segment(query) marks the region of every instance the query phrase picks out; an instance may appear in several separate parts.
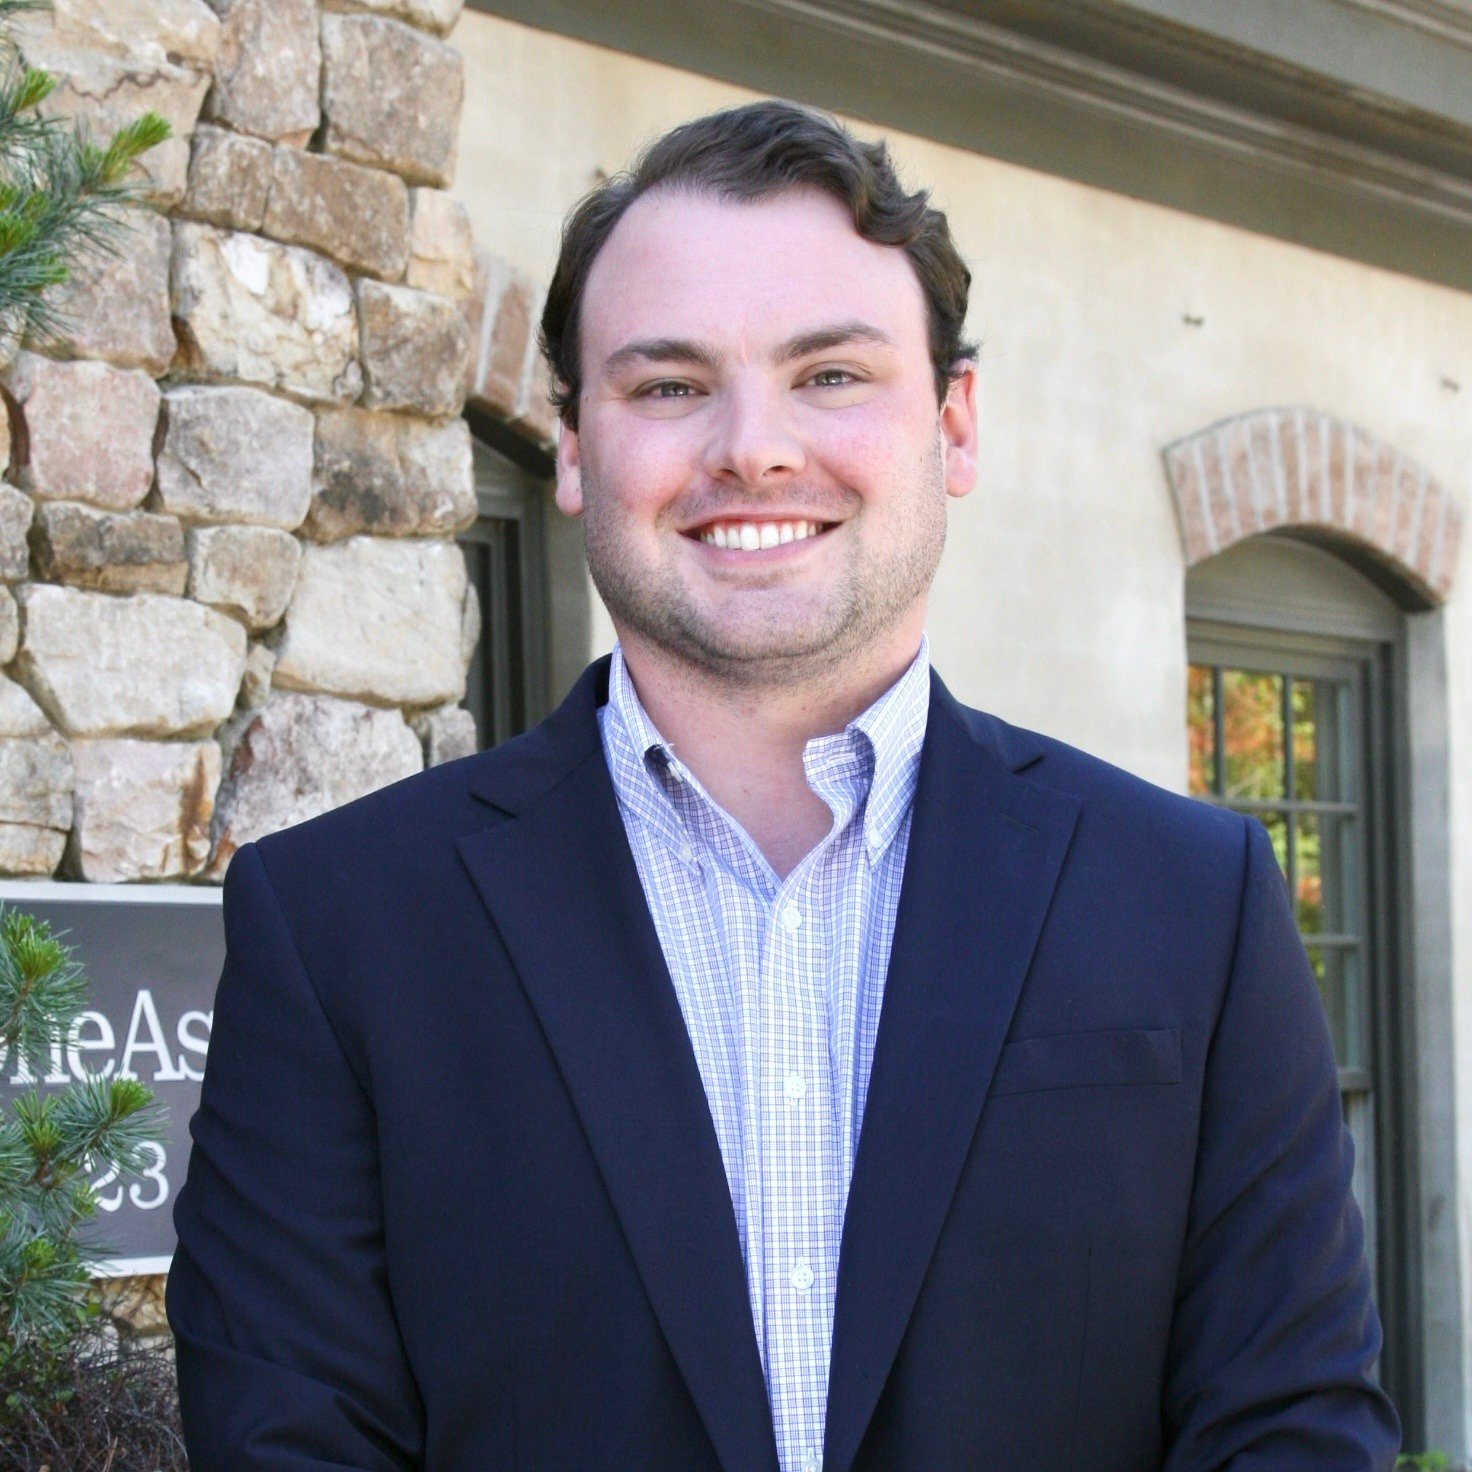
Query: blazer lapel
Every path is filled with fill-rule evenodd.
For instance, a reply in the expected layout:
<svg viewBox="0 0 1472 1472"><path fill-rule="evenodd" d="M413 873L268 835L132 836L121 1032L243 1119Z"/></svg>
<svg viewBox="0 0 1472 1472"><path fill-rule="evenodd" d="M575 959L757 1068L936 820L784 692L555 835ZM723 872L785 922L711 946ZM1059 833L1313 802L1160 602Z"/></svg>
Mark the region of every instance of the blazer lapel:
<svg viewBox="0 0 1472 1472"><path fill-rule="evenodd" d="M776 1472L778 1463L729 1188L698 1068L639 879L601 749L596 720L600 683L606 686L607 660L591 668L555 717L510 749L488 754L477 794L509 814L505 820L459 840L460 852L530 997L573 1099L653 1308L726 1472Z"/></svg>
<svg viewBox="0 0 1472 1472"><path fill-rule="evenodd" d="M824 1472L848 1472L882 1391L954 1192L1073 831L1078 801L1013 774L1040 753L1021 734L961 708L935 678L905 871L862 1129L844 1223L837 1292L825 1440Z"/></svg>

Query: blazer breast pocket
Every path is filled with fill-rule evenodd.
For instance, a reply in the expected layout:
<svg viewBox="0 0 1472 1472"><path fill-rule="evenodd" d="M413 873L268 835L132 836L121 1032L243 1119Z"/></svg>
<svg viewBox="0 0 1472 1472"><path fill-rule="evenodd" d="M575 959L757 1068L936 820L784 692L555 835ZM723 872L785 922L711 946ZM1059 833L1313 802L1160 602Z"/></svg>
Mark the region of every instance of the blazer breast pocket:
<svg viewBox="0 0 1472 1472"><path fill-rule="evenodd" d="M1181 1083L1182 1074L1180 1028L1161 1029L1127 1029L1081 1032L1015 1039L1003 1047L990 1091L992 1097L1057 1089Z"/></svg>

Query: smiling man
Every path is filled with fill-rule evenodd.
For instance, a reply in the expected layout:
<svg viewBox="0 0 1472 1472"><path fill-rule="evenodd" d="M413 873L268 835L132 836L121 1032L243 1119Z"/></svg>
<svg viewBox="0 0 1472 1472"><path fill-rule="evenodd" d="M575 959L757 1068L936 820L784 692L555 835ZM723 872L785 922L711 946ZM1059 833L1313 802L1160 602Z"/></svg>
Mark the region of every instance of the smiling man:
<svg viewBox="0 0 1472 1472"><path fill-rule="evenodd" d="M569 220L542 327L562 411L556 500L584 523L589 564L620 641L535 732L239 850L225 882L228 949L167 1295L194 1471L937 1472L1043 1466L1077 1472L1374 1472L1394 1462L1397 1419L1372 1378L1379 1342L1328 1035L1270 844L1259 824L1156 789L1067 747L959 705L930 670L923 628L951 498L971 490L976 458L975 355L962 337L969 277L940 214L898 182L884 151L797 107L767 102L687 123L581 204Z"/></svg>

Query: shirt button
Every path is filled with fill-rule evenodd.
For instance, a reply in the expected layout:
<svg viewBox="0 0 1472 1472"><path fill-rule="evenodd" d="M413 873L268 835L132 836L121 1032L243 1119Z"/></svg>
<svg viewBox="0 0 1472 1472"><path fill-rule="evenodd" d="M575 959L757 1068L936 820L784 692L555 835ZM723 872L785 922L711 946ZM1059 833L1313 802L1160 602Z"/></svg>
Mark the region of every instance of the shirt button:
<svg viewBox="0 0 1472 1472"><path fill-rule="evenodd" d="M795 932L803 922L803 914L796 905L788 904L782 912L781 920L784 927L788 932Z"/></svg>
<svg viewBox="0 0 1472 1472"><path fill-rule="evenodd" d="M803 1466L803 1472L820 1472L820 1461L816 1454L809 1452L804 1461Z"/></svg>
<svg viewBox="0 0 1472 1472"><path fill-rule="evenodd" d="M681 847L679 851L679 857L682 862L688 865L692 863L694 859L694 853L693 848L687 844Z"/></svg>
<svg viewBox="0 0 1472 1472"><path fill-rule="evenodd" d="M795 1101L804 1098L806 1093L806 1083L804 1078L800 1073L792 1072L786 1076L784 1083L784 1094L787 1099Z"/></svg>
<svg viewBox="0 0 1472 1472"><path fill-rule="evenodd" d="M792 1287L801 1292L805 1292L810 1289L814 1281L814 1275L807 1259L798 1259L791 1271L789 1278Z"/></svg>

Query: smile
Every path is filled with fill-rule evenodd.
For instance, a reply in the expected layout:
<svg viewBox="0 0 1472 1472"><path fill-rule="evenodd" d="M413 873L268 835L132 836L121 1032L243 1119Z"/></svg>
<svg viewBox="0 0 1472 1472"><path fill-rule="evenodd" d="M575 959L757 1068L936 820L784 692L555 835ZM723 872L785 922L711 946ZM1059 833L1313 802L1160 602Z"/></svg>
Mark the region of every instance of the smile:
<svg viewBox="0 0 1472 1472"><path fill-rule="evenodd" d="M704 527L696 534L701 542L719 548L752 552L807 539L827 529L830 523L805 520L783 520L759 522L718 522Z"/></svg>

